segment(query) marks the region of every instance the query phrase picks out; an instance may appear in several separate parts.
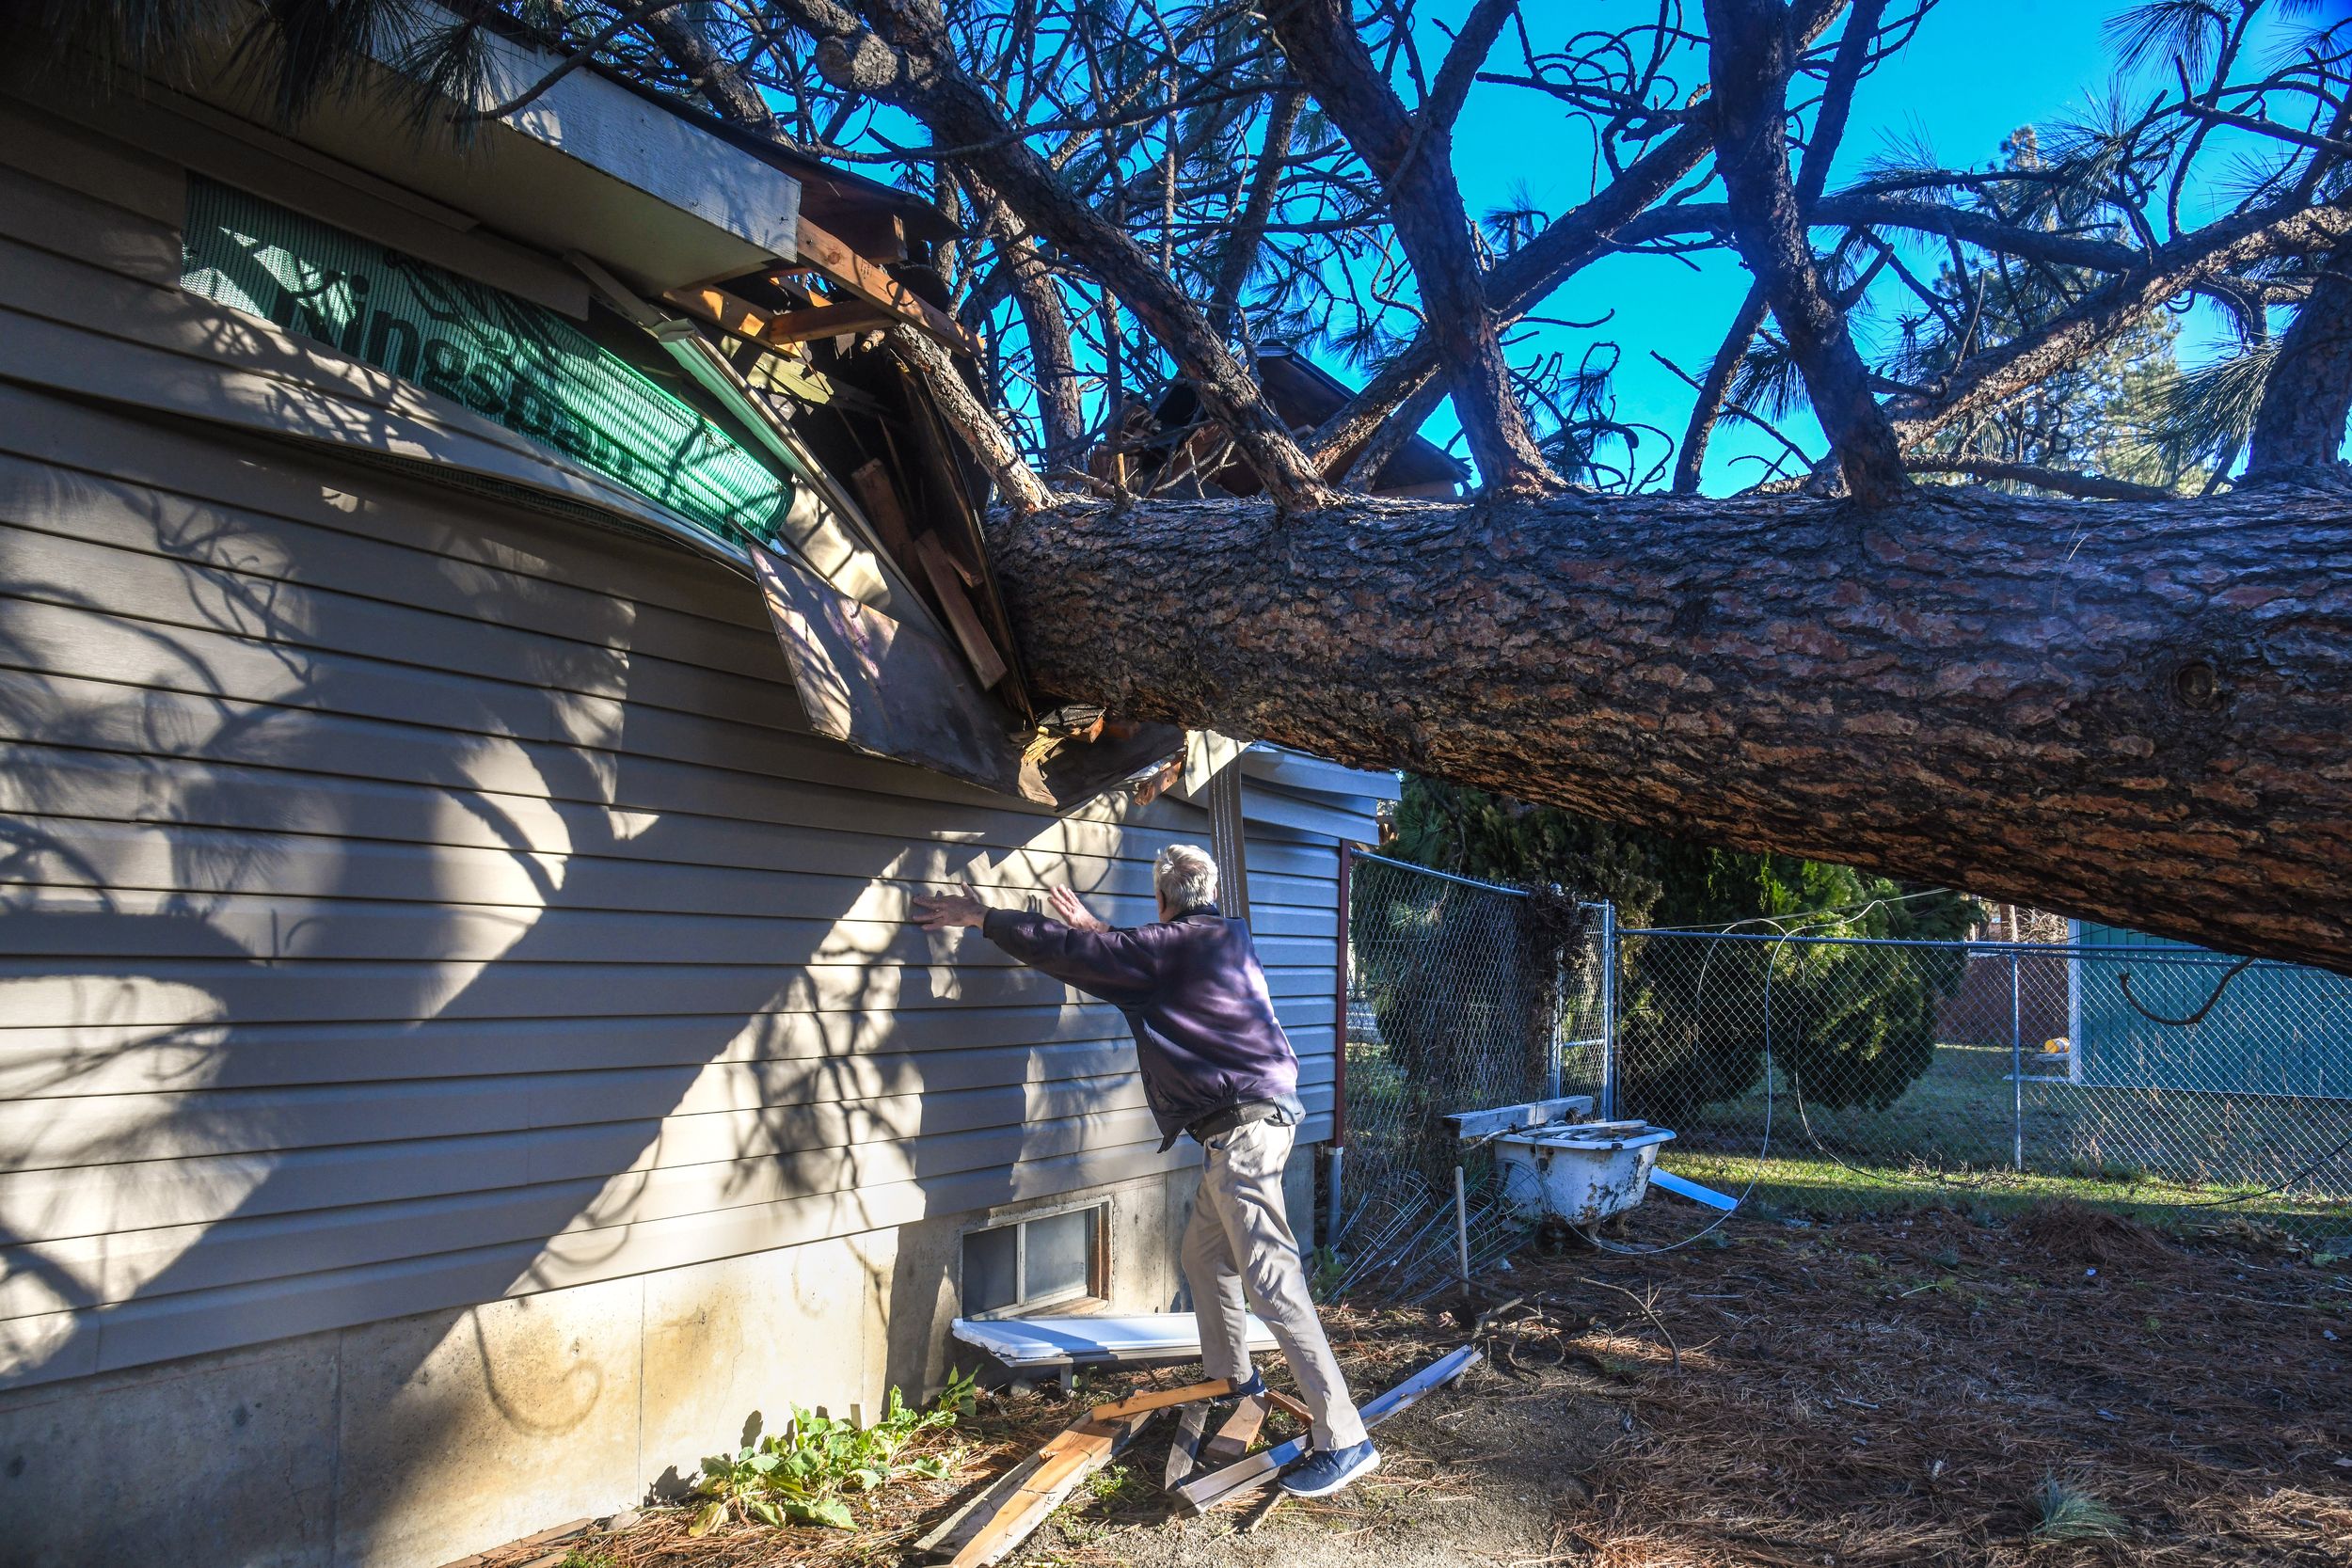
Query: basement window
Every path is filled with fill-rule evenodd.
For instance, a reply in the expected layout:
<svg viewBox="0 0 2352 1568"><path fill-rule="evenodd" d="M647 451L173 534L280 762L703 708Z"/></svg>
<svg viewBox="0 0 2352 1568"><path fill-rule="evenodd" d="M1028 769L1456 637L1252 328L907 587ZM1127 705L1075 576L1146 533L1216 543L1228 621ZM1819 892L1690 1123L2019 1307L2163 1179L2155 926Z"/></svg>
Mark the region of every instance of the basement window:
<svg viewBox="0 0 2352 1568"><path fill-rule="evenodd" d="M961 1293L964 1317L1011 1316L1105 1296L1103 1236L1108 1205L1100 1205L1029 1217L1012 1223L965 1233L961 1258Z"/></svg>

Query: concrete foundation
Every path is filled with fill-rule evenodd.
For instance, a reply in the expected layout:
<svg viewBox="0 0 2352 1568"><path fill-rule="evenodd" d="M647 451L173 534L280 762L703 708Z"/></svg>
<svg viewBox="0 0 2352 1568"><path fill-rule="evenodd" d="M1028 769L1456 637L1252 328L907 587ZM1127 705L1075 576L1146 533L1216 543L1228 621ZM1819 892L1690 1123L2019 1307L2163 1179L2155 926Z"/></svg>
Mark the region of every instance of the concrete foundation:
<svg viewBox="0 0 2352 1568"><path fill-rule="evenodd" d="M1053 1199L388 1322L0 1394L0 1568L62 1568L169 1559L194 1568L431 1568L550 1526L683 1492L703 1456L738 1447L748 1430L779 1422L792 1403L876 1412L894 1384L913 1398L934 1389L959 1359L947 1326L957 1312L961 1236L969 1228L1073 1201ZM1174 1252L1197 1178L1189 1170L1081 1195L1108 1202L1109 1309L1125 1313L1184 1306ZM1301 1239L1312 1232L1312 1150L1298 1151L1286 1187Z"/></svg>

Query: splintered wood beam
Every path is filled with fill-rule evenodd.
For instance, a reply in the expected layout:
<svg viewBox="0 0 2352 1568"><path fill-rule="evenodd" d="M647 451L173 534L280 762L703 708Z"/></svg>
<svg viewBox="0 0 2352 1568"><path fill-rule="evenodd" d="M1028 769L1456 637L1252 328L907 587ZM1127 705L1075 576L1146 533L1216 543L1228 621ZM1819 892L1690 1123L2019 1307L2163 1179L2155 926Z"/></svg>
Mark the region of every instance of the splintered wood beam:
<svg viewBox="0 0 2352 1568"><path fill-rule="evenodd" d="M711 285L665 291L664 301L718 327L723 333L768 346L784 347L809 341L882 327L898 319L894 315L860 300L826 301L804 308L778 312L755 306Z"/></svg>
<svg viewBox="0 0 2352 1568"><path fill-rule="evenodd" d="M913 530L882 459L873 457L850 473L850 480L857 499L896 562L911 575L919 564Z"/></svg>
<svg viewBox="0 0 2352 1568"><path fill-rule="evenodd" d="M984 688L995 686L1007 673L1009 667L986 630L967 593L957 567L935 533L927 531L914 542L922 566L952 630Z"/></svg>
<svg viewBox="0 0 2352 1568"><path fill-rule="evenodd" d="M868 304L934 338L957 352L976 356L980 345L951 317L893 277L881 263L866 256L804 216L800 217L797 243L800 262L813 267L826 278Z"/></svg>
<svg viewBox="0 0 2352 1568"><path fill-rule="evenodd" d="M1205 1402L1185 1406L1181 1418L1178 1433L1171 1443L1164 1471L1163 1490L1172 1490L1187 1479L1193 1471L1205 1429L1209 1409Z"/></svg>
<svg viewBox="0 0 2352 1568"><path fill-rule="evenodd" d="M1245 1497L1270 1481L1286 1465L1307 1453L1311 1437L1303 1434L1196 1479L1177 1489L1177 1496L1187 1513L1198 1514L1223 1502ZM1359 1407L1367 1429L1407 1407L1431 1391L1460 1376L1483 1355L1474 1346L1462 1346Z"/></svg>
<svg viewBox="0 0 2352 1568"><path fill-rule="evenodd" d="M664 291L663 300L705 320L733 336L758 341L774 314L712 286L705 285Z"/></svg>
<svg viewBox="0 0 2352 1568"><path fill-rule="evenodd" d="M1302 1423L1311 1425L1312 1412L1300 1401L1278 1390L1270 1390L1266 1396L1276 1407L1284 1411Z"/></svg>
<svg viewBox="0 0 2352 1568"><path fill-rule="evenodd" d="M808 307L782 312L773 317L760 335L765 342L781 346L891 325L894 316L861 301L828 301Z"/></svg>

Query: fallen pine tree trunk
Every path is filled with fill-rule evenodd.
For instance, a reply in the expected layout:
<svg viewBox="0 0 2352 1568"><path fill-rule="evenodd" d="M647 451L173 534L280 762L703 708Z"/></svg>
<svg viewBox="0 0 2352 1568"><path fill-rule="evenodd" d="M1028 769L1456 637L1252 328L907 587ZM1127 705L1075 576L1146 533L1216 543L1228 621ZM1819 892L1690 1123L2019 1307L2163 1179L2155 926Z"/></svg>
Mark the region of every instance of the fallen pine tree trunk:
<svg viewBox="0 0 2352 1568"><path fill-rule="evenodd" d="M1721 843L1835 861L2243 952L2352 970L2352 499L2326 489L2278 486L2195 501L2049 502L1969 490L1917 488L1884 512L1801 498L1576 497L1490 504L1367 499L1286 518L1261 502L1073 503L995 524L991 541L1030 673L1045 689L1122 712L1281 742L1355 765L1398 768Z"/></svg>

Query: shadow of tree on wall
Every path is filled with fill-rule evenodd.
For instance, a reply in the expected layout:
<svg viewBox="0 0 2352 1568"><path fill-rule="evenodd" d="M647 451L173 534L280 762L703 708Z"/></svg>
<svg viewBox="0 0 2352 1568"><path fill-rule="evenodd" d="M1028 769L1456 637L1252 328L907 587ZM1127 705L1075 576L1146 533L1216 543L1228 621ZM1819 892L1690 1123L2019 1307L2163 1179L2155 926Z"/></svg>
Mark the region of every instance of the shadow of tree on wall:
<svg viewBox="0 0 2352 1568"><path fill-rule="evenodd" d="M606 1395L584 1382L526 1406L500 1389L475 1303L986 1207L1071 1181L1068 1166L1018 1165L1134 1144L1149 1135L1119 1018L1011 968L977 939L951 948L904 924L908 893L969 876L1008 887L1061 880L1134 898L1138 869L1071 851L1069 831L1039 818L1038 848L1003 842L983 796L905 775L936 801L882 810L882 765L839 753L843 784L798 781L770 762L799 720L773 640L739 613L750 592L712 568L707 611L580 591L528 554L534 528L559 560L577 538L564 524L520 524L388 477L354 498L296 451L147 422L121 439L204 474L234 467L239 506L0 458L0 724L11 737L0 836L0 1348L19 1385L417 1313L408 1363L374 1366L370 1386L394 1388L454 1331L469 1326L497 1403L519 1431L562 1430ZM88 1527L108 1541L141 1541L185 1498L158 1493ZM927 1322L937 1302L875 1259L864 1289ZM675 580L676 559L619 538L590 544ZM902 1043L902 1020L944 1009L959 1022ZM421 1403L405 1451L428 1451L436 1408ZM693 662L640 651L654 622ZM341 1533L392 1527L346 1500ZM437 521L390 529L377 516L408 508ZM916 1353L892 1324L893 1374ZM904 833L910 812L935 823L935 839ZM795 828L818 801L836 826Z"/></svg>

